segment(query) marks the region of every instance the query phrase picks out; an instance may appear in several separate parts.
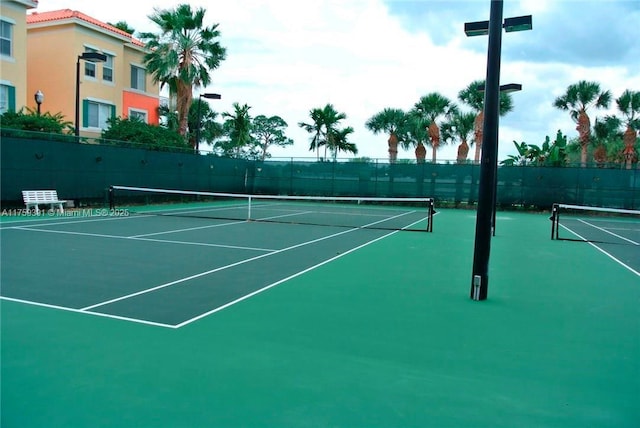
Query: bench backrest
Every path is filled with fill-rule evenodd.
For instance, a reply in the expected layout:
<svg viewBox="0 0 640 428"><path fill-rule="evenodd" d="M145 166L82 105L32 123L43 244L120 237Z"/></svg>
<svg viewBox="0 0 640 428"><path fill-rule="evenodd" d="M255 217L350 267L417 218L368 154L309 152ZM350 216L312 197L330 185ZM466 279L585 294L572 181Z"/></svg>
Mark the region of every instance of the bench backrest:
<svg viewBox="0 0 640 428"><path fill-rule="evenodd" d="M23 199L24 203L31 202L37 202L58 201L58 196L56 190L28 190L26 191L22 191Z"/></svg>

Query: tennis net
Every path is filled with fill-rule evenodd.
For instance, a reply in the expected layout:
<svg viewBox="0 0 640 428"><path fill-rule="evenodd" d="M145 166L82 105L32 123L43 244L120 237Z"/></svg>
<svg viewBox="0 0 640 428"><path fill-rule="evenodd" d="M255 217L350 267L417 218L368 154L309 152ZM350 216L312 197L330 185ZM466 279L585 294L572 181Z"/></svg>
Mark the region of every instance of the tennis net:
<svg viewBox="0 0 640 428"><path fill-rule="evenodd" d="M578 240L582 241L636 245L640 245L640 211L623 209L608 208L562 204L552 204L552 214L550 218L552 222L551 239L566 240Z"/></svg>
<svg viewBox="0 0 640 428"><path fill-rule="evenodd" d="M432 232L433 228L434 202L433 198L388 198L366 197L332 197L261 195L191 191L113 185L109 189L110 209L125 209L131 214L139 214L203 218L240 221L249 221L334 226L340 227L422 231Z"/></svg>

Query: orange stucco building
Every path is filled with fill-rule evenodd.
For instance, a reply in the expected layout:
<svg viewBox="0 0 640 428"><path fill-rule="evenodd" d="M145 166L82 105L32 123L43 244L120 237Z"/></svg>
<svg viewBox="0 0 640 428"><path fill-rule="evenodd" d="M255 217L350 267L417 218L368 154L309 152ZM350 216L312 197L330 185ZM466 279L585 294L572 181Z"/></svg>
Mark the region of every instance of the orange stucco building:
<svg viewBox="0 0 640 428"><path fill-rule="evenodd" d="M76 109L76 74L79 78L79 125L81 136L98 137L107 126L107 119L113 117L136 117L150 124L158 124L159 84L154 84L151 75L146 72L143 59L145 53L144 44L125 32L78 11L66 9L50 12L32 12L26 16L27 42L27 76L26 93L35 94L39 89L44 95L41 112L62 113L67 121L74 122ZM106 56L106 62L94 62L78 59L85 52L97 52ZM35 109L35 102L32 96L27 105Z"/></svg>
<svg viewBox="0 0 640 428"><path fill-rule="evenodd" d="M0 0L0 113L10 110L18 110L27 105L34 104L33 93L28 93L27 86L27 32L25 19L26 11L36 8L38 4L38 0Z"/></svg>

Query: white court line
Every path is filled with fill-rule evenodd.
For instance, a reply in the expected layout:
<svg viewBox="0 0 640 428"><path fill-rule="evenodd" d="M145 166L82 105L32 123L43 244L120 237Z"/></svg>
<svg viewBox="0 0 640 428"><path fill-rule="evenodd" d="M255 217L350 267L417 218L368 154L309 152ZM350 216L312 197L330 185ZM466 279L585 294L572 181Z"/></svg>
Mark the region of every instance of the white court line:
<svg viewBox="0 0 640 428"><path fill-rule="evenodd" d="M640 272L637 271L626 264L594 243L590 242L585 238L580 235L564 225L560 224L560 226L589 244L616 262L630 271L634 273L638 276L640 276Z"/></svg>
<svg viewBox="0 0 640 428"><path fill-rule="evenodd" d="M304 242L275 251L257 256L196 274L140 291L102 302L80 309L83 310L87 310L102 306L151 292L184 282L211 274L260 259L314 243L318 242L358 230L362 228L354 228L332 234L327 236ZM365 227L371 226L382 221L378 221L364 226ZM395 217L400 217L400 215Z"/></svg>
<svg viewBox="0 0 640 428"><path fill-rule="evenodd" d="M144 234L134 235L128 237L130 238L139 238L164 234L178 233L180 232L205 229L210 228L226 226L244 223L247 221L243 220L241 221L235 221L227 223L218 224L202 226L172 230L159 232Z"/></svg>
<svg viewBox="0 0 640 428"><path fill-rule="evenodd" d="M360 245L331 258L289 276L266 286L219 307L183 322L176 325L176 329L182 327L224 309L240 302L287 281L306 273L355 251L382 239L399 232L398 230L386 234L380 237Z"/></svg>
<svg viewBox="0 0 640 428"><path fill-rule="evenodd" d="M609 234L618 238L626 241L635 245L640 245L640 243L639 243L627 238L605 229L588 222L581 219L578 219L580 222L589 226L597 229Z"/></svg>
<svg viewBox="0 0 640 428"><path fill-rule="evenodd" d="M204 243L185 241L166 240L140 237L132 237L113 235L109 235L89 233L81 232L65 231L41 229L33 229L24 225L23 227L17 227L14 229L22 230L45 233L64 234L116 239L143 241L165 243L185 245L190 245L236 249L241 249L245 250L269 252L276 251L275 249L258 248L218 244Z"/></svg>
<svg viewBox="0 0 640 428"><path fill-rule="evenodd" d="M238 303L276 286L290 280L324 265L355 251L399 232L401 230L396 230L382 236L362 244L347 251L289 276L266 286L253 292L243 296L233 301L190 319L176 325L176 328L180 328ZM424 220L424 218L404 227L403 230L408 228Z"/></svg>
<svg viewBox="0 0 640 428"><path fill-rule="evenodd" d="M137 235L129 236L132 238L136 238L166 234L188 231L209 228L224 226L246 223L246 219L241 221L238 221L220 224L203 226L165 231L146 234ZM265 218L257 219L260 220L267 220L271 219L305 214L310 212L305 212L303 213L299 213L291 214L276 216Z"/></svg>
<svg viewBox="0 0 640 428"><path fill-rule="evenodd" d="M172 325L149 321L142 320L134 318L125 317L97 312L85 311L77 309L54 305L7 297L0 296L0 300L5 300L29 305L61 310L71 312L86 314L102 317L115 319L160 327L176 329L176 325Z"/></svg>
<svg viewBox="0 0 640 428"><path fill-rule="evenodd" d="M82 223L102 221L120 220L142 218L155 217L151 215L136 215L134 216L124 216L102 217L90 219L69 221L49 222L46 221L38 224L29 225L25 226L8 226L11 224L29 222L38 221L36 220L23 220L8 222L6 227L4 226L0 226L0 230L5 229L18 229L24 227L30 227L49 226ZM70 216L67 218L71 219L78 218L76 217Z"/></svg>

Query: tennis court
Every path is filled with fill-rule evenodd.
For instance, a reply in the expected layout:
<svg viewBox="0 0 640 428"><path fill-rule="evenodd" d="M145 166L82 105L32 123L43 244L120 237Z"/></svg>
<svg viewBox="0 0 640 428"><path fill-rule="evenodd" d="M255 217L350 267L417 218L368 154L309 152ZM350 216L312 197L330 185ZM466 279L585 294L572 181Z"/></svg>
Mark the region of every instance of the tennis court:
<svg viewBox="0 0 640 428"><path fill-rule="evenodd" d="M640 253L637 244L549 239L549 213L499 212L491 256L489 300L477 303L469 299L475 211L440 209L430 220L428 210L359 204L346 210L340 203L336 221L312 225L331 216L326 206L308 218L308 204L294 213L280 201L260 212L261 201L252 206L252 221L203 214L204 206L192 217L178 203L161 213L145 208L129 215L129 207L112 216L29 218L3 218L0 226L2 273L2 427L106 426L179 427L211 426L472 427L557 426L637 426L640 421ZM289 224L273 221L275 216L297 219ZM637 222L629 233L625 238L636 242Z"/></svg>
<svg viewBox="0 0 640 428"><path fill-rule="evenodd" d="M334 200L320 205L318 200L281 200L265 199L252 205L252 221L241 220L247 213L249 197L243 198L216 195L216 201L173 204L163 203L107 210L101 215L56 217L52 219L15 221L3 228L3 240L9 250L3 256L3 298L86 313L175 328L182 326L381 238L398 228L406 229L419 223L426 232L430 211L402 207L336 204ZM295 224L266 224L283 221L289 223L295 218ZM25 261L34 267L24 266Z"/></svg>

